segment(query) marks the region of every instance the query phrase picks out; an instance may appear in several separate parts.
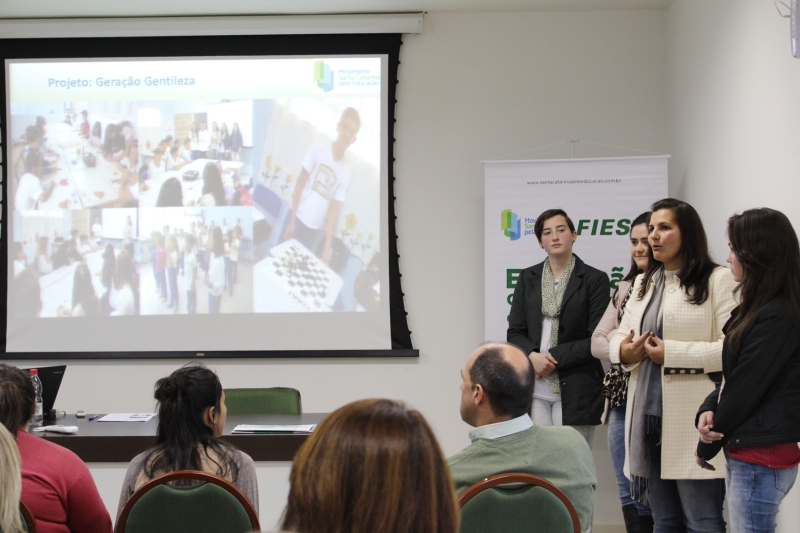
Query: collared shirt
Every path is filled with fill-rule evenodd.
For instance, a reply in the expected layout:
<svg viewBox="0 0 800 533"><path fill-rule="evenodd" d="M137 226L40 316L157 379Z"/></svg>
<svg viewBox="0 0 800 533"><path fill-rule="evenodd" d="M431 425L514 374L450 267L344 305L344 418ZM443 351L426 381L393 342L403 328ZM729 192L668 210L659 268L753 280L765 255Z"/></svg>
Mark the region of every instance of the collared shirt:
<svg viewBox="0 0 800 533"><path fill-rule="evenodd" d="M529 415L525 414L516 418L501 422L486 425L478 427L470 431L469 436L472 442L478 439L496 439L524 431L530 428L534 425Z"/></svg>

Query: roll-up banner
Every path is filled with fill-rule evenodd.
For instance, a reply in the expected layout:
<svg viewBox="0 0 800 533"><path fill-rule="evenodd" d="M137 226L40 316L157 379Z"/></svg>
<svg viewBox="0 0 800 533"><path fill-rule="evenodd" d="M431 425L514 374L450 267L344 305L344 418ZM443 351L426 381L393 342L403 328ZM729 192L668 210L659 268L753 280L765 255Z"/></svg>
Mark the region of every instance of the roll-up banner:
<svg viewBox="0 0 800 533"><path fill-rule="evenodd" d="M627 274L631 264L629 233L631 221L650 208L651 203L668 196L668 155L643 157L509 161L485 161L485 340L505 341L507 321L516 281L522 269L544 261L546 256L533 230L537 217L547 209L558 208L565 210L573 222L578 236L572 251L587 264L606 272L611 280L609 289L612 293L620 280Z"/></svg>

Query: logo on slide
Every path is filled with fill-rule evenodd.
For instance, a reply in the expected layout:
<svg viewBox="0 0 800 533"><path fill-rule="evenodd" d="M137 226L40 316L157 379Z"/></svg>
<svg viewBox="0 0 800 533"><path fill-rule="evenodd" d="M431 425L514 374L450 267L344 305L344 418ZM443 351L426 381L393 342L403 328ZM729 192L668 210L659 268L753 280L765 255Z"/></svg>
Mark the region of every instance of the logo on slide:
<svg viewBox="0 0 800 533"><path fill-rule="evenodd" d="M519 239L521 234L521 224L518 215L509 209L501 211L501 228L505 236L510 238L511 241Z"/></svg>
<svg viewBox="0 0 800 533"><path fill-rule="evenodd" d="M317 86L325 92L328 92L332 90L334 85L333 78L333 71L328 64L327 64L322 60L314 62L314 78Z"/></svg>

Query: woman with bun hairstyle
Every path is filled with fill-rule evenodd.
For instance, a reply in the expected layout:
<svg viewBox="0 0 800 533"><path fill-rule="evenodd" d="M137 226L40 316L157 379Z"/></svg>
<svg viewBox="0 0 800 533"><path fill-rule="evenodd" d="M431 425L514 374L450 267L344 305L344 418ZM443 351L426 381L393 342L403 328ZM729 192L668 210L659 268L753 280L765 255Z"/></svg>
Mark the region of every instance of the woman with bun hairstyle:
<svg viewBox="0 0 800 533"><path fill-rule="evenodd" d="M129 465L123 485L117 512L118 516L133 493L149 481L170 472L182 470L192 470L201 471L221 477L235 484L249 499L257 512L259 508L257 480L253 460L246 454L233 448L219 438L223 431L226 419L225 395L217 375L203 365L190 364L157 381L154 396L158 403L158 414L157 443L155 447L136 456Z"/></svg>
<svg viewBox="0 0 800 533"><path fill-rule="evenodd" d="M604 379L604 391L606 398L605 421L608 425L608 447L616 478L627 533L646 533L653 531L653 522L649 506L632 501L630 490L630 483L623 473L625 453L625 417L629 372L623 371L620 364L614 364L609 369ZM604 314L592 336L591 343L592 356L604 361L609 361L609 341L615 334L626 306L633 294L633 282L636 276L647 270L652 254L648 241L648 225L651 213L648 211L635 218L631 224L629 238L631 245L631 267L628 273L619 283Z"/></svg>
<svg viewBox="0 0 800 533"><path fill-rule="evenodd" d="M433 432L421 414L399 402L383 399L368 399L350 403L328 415L299 450L293 463L290 478L290 491L281 529L301 533L327 533L336 532L359 533L456 533L459 529L459 515L448 467Z"/></svg>
<svg viewBox="0 0 800 533"><path fill-rule="evenodd" d="M85 463L73 452L40 437L28 433L29 423L36 408L36 395L29 374L16 367L0 363L0 423L15 437L21 463L22 487L21 497L36 519L39 533L112 533L112 523L107 509L100 496L91 474ZM0 475L4 484L11 473L3 468ZM19 498L18 493L13 507L18 510ZM3 533L10 533L3 529Z"/></svg>
<svg viewBox="0 0 800 533"><path fill-rule="evenodd" d="M723 328L725 337L722 354L723 384L712 392L701 405L696 419L701 441L697 445L697 464L704 468L710 468L709 462L723 450L727 459L725 474L732 533L774 532L779 505L795 482L800 461L800 369L800 243L789 219L779 211L762 208L749 210L728 220L729 257L732 275L737 282L741 302Z"/></svg>
<svg viewBox="0 0 800 533"><path fill-rule="evenodd" d="M725 533L722 509L725 489L721 471L724 463L717 460L718 472L698 468L694 459L697 436L693 418L698 406L715 387L716 374L722 369L723 327L735 305L734 296L735 282L729 270L714 263L709 254L706 235L700 217L690 204L676 199L664 199L653 204L649 225L649 242L653 255L646 271L638 276L616 333L608 344L611 363L621 363L630 373L625 417L625 474L631 481L631 496L636 501L650 503L656 533L686 532Z"/></svg>

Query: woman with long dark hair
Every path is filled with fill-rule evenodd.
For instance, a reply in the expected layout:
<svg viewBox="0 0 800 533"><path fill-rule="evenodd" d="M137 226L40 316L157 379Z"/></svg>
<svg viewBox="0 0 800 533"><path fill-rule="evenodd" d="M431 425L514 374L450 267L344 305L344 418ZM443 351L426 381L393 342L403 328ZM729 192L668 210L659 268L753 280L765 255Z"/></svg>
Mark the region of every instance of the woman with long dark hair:
<svg viewBox="0 0 800 533"><path fill-rule="evenodd" d="M734 279L741 283L738 288L741 302L723 328L725 335L722 356L723 385L712 392L700 407L697 418L700 441L696 447L699 466L710 468L708 463L724 449L727 460L727 494L733 533L774 532L780 503L794 484L800 462L800 378L800 244L791 223L783 213L769 208L750 209L728 220L729 259Z"/></svg>
<svg viewBox="0 0 800 533"><path fill-rule="evenodd" d="M721 369L723 327L735 305L734 294L735 282L729 270L715 264L709 254L706 235L700 217L692 206L680 200L664 199L653 204L649 225L649 242L653 255L646 271L635 279L634 296L628 301L617 332L608 345L611 363L622 363L630 373L626 411L626 452L624 472L631 481L631 494L634 500L650 504L656 532L701 531L712 533L726 532L722 511L724 484L721 472L697 468L694 459L696 436L693 416L696 408L714 388L715 373Z"/></svg>
<svg viewBox="0 0 800 533"><path fill-rule="evenodd" d="M182 185L179 179L173 176L164 181L161 187L156 203L156 207L183 207Z"/></svg>
<svg viewBox="0 0 800 533"><path fill-rule="evenodd" d="M604 391L606 398L606 412L605 420L608 425L608 447L617 482L627 533L653 532L653 522L649 506L636 502L631 498L629 481L623 473L625 453L625 417L629 372L623 371L621 364L612 364L606 375L604 381ZM603 361L609 361L609 340L615 335L626 306L633 293L633 283L637 275L642 274L648 267L652 254L648 241L650 212L648 211L635 218L631 224L629 238L631 245L631 267L626 276L620 281L603 317L592 335L592 355Z"/></svg>
<svg viewBox="0 0 800 533"><path fill-rule="evenodd" d="M202 471L224 478L233 483L246 495L258 512L259 506L256 472L252 459L246 454L230 446L219 438L223 431L226 419L225 395L218 377L214 372L202 365L189 364L175 371L170 376L157 380L154 396L158 403L157 446L136 456L129 465L123 485L118 508L118 515L135 491L149 481L170 472L182 470L193 470Z"/></svg>
<svg viewBox="0 0 800 533"><path fill-rule="evenodd" d="M222 179L219 168L216 163L210 162L205 165L203 172L203 181L202 196L198 203L199 206L212 207L219 207L227 205Z"/></svg>
<svg viewBox="0 0 800 533"><path fill-rule="evenodd" d="M138 283L135 274L135 269L133 253L129 248L133 247L131 242L124 250L120 252L116 260L116 283L118 287L116 301L116 306L111 315L114 316L126 316L138 314L138 298L139 294L138 287Z"/></svg>
<svg viewBox="0 0 800 533"><path fill-rule="evenodd" d="M85 263L81 263L76 266L73 278L72 305L71 316L96 316L101 314L100 303L95 292L92 279L92 275L88 267Z"/></svg>
<svg viewBox="0 0 800 533"><path fill-rule="evenodd" d="M231 157L233 161L241 161L242 157L243 139L238 123L234 122L232 126L230 137L230 149Z"/></svg>
<svg viewBox="0 0 800 533"><path fill-rule="evenodd" d="M459 517L448 467L434 434L421 414L399 402L382 399L370 399L353 402L329 414L296 454L290 476L290 491L281 529L301 533L325 533L336 532L359 533L457 533L459 524Z"/></svg>

